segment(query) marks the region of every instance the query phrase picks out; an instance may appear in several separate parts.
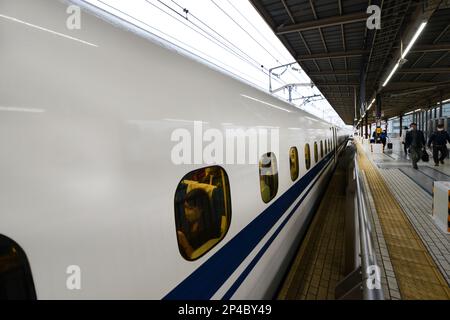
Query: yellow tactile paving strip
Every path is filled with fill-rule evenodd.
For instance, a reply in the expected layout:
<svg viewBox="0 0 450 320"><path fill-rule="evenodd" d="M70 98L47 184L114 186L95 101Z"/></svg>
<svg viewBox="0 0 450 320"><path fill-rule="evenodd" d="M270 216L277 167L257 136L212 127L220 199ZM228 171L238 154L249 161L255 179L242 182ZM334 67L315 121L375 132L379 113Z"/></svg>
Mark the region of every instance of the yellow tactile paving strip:
<svg viewBox="0 0 450 320"><path fill-rule="evenodd" d="M344 262L345 184L345 171L338 168L335 173L329 185L317 212L293 263L286 279L278 296L279 300L299 300L297 299L317 300L334 299L335 288L338 282L343 278Z"/></svg>
<svg viewBox="0 0 450 320"><path fill-rule="evenodd" d="M358 159L360 169L364 171L372 194L387 246L402 298L407 299L450 299L450 290L445 280L419 237L389 189L380 173L367 157L358 144Z"/></svg>

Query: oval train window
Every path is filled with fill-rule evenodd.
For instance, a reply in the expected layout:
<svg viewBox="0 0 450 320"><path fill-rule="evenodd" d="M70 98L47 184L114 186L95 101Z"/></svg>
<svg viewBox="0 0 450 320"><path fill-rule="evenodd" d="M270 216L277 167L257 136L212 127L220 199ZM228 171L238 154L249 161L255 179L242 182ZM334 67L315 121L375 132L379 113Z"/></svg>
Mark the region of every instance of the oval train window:
<svg viewBox="0 0 450 320"><path fill-rule="evenodd" d="M202 256L206 253L222 240L228 230L231 219L231 201L228 177L224 169L218 166L212 166L193 171L187 174L183 177L176 190L175 197L175 213L176 233L179 251L185 259L190 261L195 260Z"/></svg>
<svg viewBox="0 0 450 320"><path fill-rule="evenodd" d="M9 238L0 234L0 300L36 300L36 293L29 263L25 253L21 247L15 242Z"/></svg>
<svg viewBox="0 0 450 320"><path fill-rule="evenodd" d="M278 187L278 173L276 155L272 152L268 152L270 153L263 154L260 159L259 164L260 186L260 190L262 199L264 203L267 203L274 198L277 193Z"/></svg>
<svg viewBox="0 0 450 320"><path fill-rule="evenodd" d="M323 158L324 156L323 142L321 139L320 144L320 157Z"/></svg>
<svg viewBox="0 0 450 320"><path fill-rule="evenodd" d="M298 152L296 147L291 147L289 153L290 170L291 180L294 181L298 178L299 174L299 167L298 156Z"/></svg>
<svg viewBox="0 0 450 320"><path fill-rule="evenodd" d="M317 142L314 142L314 158L316 164L318 161L318 147Z"/></svg>
<svg viewBox="0 0 450 320"><path fill-rule="evenodd" d="M311 162L310 147L308 143L305 146L305 151L304 149L305 155L305 162L306 170L308 170L309 169L311 165Z"/></svg>

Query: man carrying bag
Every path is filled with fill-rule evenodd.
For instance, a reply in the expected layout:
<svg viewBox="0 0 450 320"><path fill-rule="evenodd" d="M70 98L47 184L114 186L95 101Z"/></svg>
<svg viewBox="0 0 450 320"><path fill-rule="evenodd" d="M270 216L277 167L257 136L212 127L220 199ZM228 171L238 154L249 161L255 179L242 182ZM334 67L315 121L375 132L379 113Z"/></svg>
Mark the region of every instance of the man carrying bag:
<svg viewBox="0 0 450 320"><path fill-rule="evenodd" d="M448 141L450 144L450 136L447 131L444 130L444 124L439 124L436 131L431 135L428 141L428 147L431 148L431 144L433 144L433 157L435 164L435 166L439 166L439 162L444 165L444 160L447 156L448 152L446 145ZM440 152L440 157L438 156Z"/></svg>
<svg viewBox="0 0 450 320"><path fill-rule="evenodd" d="M426 142L424 136L423 132L421 130L417 130L417 124L412 122L410 126L411 130L409 132L408 130L405 140L406 147L410 149L412 163L414 169L418 169L417 162L424 156L423 151Z"/></svg>

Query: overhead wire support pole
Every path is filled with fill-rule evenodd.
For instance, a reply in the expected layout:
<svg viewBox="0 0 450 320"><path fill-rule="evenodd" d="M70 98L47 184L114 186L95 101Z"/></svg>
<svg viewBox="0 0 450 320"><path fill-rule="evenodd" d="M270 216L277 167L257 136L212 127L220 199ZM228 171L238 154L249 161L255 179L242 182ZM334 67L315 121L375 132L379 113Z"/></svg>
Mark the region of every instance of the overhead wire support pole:
<svg viewBox="0 0 450 320"><path fill-rule="evenodd" d="M354 99L354 126L355 126L358 120L357 113L357 99L356 86L353 87Z"/></svg>
<svg viewBox="0 0 450 320"><path fill-rule="evenodd" d="M272 68L269 69L269 91L272 93L276 93L274 92L280 91L278 89L274 91L272 91L272 76L273 70L277 70L276 69L288 67L292 65L297 64L297 62L293 62L291 63L290 63L282 65ZM283 88L286 87L285 85Z"/></svg>
<svg viewBox="0 0 450 320"><path fill-rule="evenodd" d="M305 87L314 87L314 84L312 83L291 83L280 87L280 88L275 89L270 91L271 93L275 93L282 90L286 88L289 90L293 90L288 88L290 88L302 86Z"/></svg>

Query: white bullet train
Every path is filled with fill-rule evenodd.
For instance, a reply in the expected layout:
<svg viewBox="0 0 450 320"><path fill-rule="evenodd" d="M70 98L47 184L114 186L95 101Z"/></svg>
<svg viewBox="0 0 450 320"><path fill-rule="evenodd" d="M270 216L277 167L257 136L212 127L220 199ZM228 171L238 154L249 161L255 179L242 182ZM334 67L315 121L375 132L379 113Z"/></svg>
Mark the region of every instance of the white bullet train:
<svg viewBox="0 0 450 320"><path fill-rule="evenodd" d="M271 299L276 292L337 161L337 156L347 140L347 132L210 66L136 27L81 1L33 0L0 0L0 299ZM205 162L201 155L207 154L207 132L226 137L230 128L260 132L265 128L279 137L279 145L259 143L257 161L244 163L222 162ZM69 5L81 6L81 29L68 29ZM203 130L204 150L196 140L195 125ZM192 133L192 141L183 141L179 131ZM181 141L193 150L179 150Z"/></svg>

